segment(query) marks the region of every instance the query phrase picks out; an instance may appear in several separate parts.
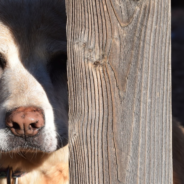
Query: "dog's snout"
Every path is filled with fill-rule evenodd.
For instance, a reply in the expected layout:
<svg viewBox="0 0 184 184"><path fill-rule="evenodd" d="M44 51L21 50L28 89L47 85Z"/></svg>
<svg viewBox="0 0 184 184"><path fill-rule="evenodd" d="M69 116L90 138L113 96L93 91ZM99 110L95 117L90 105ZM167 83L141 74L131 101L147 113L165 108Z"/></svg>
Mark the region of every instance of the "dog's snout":
<svg viewBox="0 0 184 184"><path fill-rule="evenodd" d="M6 126L11 130L14 135L21 136L33 136L37 134L42 127L44 127L44 119L43 112L40 108L34 107L20 107L18 108L17 108L10 113L7 114L6 119Z"/></svg>

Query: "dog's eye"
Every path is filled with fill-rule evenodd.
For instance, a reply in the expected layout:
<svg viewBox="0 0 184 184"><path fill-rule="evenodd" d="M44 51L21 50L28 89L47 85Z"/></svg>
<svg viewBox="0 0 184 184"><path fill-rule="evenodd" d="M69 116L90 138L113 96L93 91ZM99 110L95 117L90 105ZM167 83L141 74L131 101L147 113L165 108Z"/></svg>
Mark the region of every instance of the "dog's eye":
<svg viewBox="0 0 184 184"><path fill-rule="evenodd" d="M0 79L3 73L3 71L6 65L6 62L2 54L0 52Z"/></svg>
<svg viewBox="0 0 184 184"><path fill-rule="evenodd" d="M5 68L6 64L6 63L5 59L1 53L0 54L0 68L3 69Z"/></svg>

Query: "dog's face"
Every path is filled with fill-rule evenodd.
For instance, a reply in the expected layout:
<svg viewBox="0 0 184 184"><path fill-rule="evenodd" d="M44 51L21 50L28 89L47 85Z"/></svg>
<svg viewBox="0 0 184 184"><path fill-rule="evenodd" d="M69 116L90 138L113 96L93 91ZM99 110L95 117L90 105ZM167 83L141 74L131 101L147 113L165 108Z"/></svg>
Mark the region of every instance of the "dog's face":
<svg viewBox="0 0 184 184"><path fill-rule="evenodd" d="M65 6L63 0L1 0L0 3L0 151L5 152L14 152L22 150L39 150L45 152L50 152L66 144L67 140L67 118L68 114L67 99L66 57L66 23ZM15 120L18 117L22 121ZM29 126L27 126L27 121Z"/></svg>

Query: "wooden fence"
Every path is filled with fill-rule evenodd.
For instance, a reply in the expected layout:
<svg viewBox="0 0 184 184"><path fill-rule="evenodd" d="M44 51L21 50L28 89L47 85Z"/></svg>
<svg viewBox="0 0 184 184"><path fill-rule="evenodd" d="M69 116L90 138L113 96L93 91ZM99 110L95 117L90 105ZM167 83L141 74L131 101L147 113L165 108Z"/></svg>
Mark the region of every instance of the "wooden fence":
<svg viewBox="0 0 184 184"><path fill-rule="evenodd" d="M66 0L67 15L68 69L69 103L69 128L70 170L70 184L172 184L172 146L171 139L172 135L171 116L171 74L170 41L170 0Z"/></svg>

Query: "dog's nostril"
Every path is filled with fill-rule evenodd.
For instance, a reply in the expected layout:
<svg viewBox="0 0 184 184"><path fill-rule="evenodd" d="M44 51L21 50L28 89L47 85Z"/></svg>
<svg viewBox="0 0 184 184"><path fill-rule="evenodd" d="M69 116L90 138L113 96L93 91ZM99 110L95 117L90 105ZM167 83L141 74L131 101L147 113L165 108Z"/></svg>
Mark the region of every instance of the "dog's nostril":
<svg viewBox="0 0 184 184"><path fill-rule="evenodd" d="M38 124L38 121L34 123L31 123L29 129L33 128L34 129L38 129L37 122Z"/></svg>
<svg viewBox="0 0 184 184"><path fill-rule="evenodd" d="M18 123L14 122L12 122L13 126L11 127L18 130L19 129L21 129Z"/></svg>

